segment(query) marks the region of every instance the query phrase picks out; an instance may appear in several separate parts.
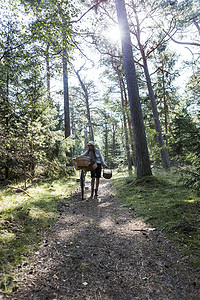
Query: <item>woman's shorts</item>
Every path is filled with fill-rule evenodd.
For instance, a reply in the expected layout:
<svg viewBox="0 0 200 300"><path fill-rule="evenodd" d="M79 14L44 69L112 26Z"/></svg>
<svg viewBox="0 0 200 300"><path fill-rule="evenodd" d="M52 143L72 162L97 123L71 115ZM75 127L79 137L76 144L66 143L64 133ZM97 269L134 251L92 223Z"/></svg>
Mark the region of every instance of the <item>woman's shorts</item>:
<svg viewBox="0 0 200 300"><path fill-rule="evenodd" d="M98 167L93 171L91 171L91 178L100 178L101 176L101 164L97 163Z"/></svg>

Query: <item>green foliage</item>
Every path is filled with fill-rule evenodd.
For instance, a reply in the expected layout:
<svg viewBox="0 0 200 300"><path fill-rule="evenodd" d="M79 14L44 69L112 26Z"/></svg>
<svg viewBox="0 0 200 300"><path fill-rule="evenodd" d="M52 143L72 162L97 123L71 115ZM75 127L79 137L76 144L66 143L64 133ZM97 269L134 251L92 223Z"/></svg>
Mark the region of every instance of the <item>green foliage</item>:
<svg viewBox="0 0 200 300"><path fill-rule="evenodd" d="M186 87L188 92L187 103L189 109L195 117L196 119L195 121L199 123L200 121L200 71L196 70L198 71L194 71L194 72L191 77L190 77ZM194 61L194 65L198 65L198 61Z"/></svg>
<svg viewBox="0 0 200 300"><path fill-rule="evenodd" d="M180 245L184 254L190 259L192 263L196 262L193 267L200 269L200 261L198 261L198 255L200 244L199 209L200 199L189 189L184 188L182 184L179 181L180 179L174 171L163 172L154 171L154 176L145 178L138 180L132 177L122 177L114 180L115 189L118 195L123 201L124 204L136 210L136 213L144 218L144 221L150 224L149 226L162 230L171 239Z"/></svg>
<svg viewBox="0 0 200 300"><path fill-rule="evenodd" d="M23 80L23 89L20 95L15 95L17 98L14 106L11 105L10 100L6 101L4 106L5 110L1 111L1 117L0 124L2 131L0 150L0 154L1 158L0 167L2 170L7 168L9 172L6 177L10 178L18 176L20 176L26 172L31 172L32 176L34 176L36 166L41 165L50 171L48 160L55 158L54 152L55 144L58 144L58 140L64 139L63 134L58 131L53 131L57 121L55 120L56 110L50 101L44 98L42 80L41 82L39 76L34 76ZM63 163L63 156L62 159L60 163ZM66 151L68 147L66 144Z"/></svg>
<svg viewBox="0 0 200 300"><path fill-rule="evenodd" d="M173 139L171 143L172 150L174 154L175 155L179 155L179 157L186 158L192 152L197 154L199 143L200 141L199 130L196 124L192 121L191 117L187 114L180 114L173 120L172 131L172 135ZM187 162L190 163L191 161L191 157Z"/></svg>
<svg viewBox="0 0 200 300"><path fill-rule="evenodd" d="M64 196L66 200L77 184L74 178L65 177L61 180L47 180L28 188L28 193L32 196L31 198L24 194L16 193L16 190L6 189L1 189L0 194L0 255L1 259L0 264L0 290L5 291L12 288L14 285L13 270L24 260L31 256L33 253L43 241L42 239L44 232L51 231L52 227L55 222L59 212L58 213L59 206Z"/></svg>
<svg viewBox="0 0 200 300"><path fill-rule="evenodd" d="M155 129L149 128L151 127L146 127L147 142L148 144L149 150L149 154L150 160L153 165L158 164L159 166L160 162L160 149L159 149L157 140L158 134Z"/></svg>
<svg viewBox="0 0 200 300"><path fill-rule="evenodd" d="M199 158L200 136L200 129L198 125L192 119L190 115L185 112L181 114L177 115L173 122L172 129L172 133L171 131L172 136L170 144L171 153L173 157L175 162L181 167L180 170L184 179L186 185L198 190L200 189L200 162Z"/></svg>
<svg viewBox="0 0 200 300"><path fill-rule="evenodd" d="M70 40L70 33L72 25L67 22L63 28L63 21L59 20L58 11L55 9L57 4L53 1L46 1L28 1L24 2L25 12L22 6L15 7L10 1L6 9L4 6L5 17L1 23L0 45L2 50L0 60L0 103L1 107L0 114L0 179L6 178L11 179L20 177L29 173L34 176L37 170L42 170L42 173L46 175L67 174L68 170L66 158L66 152L70 152L71 142L63 143L64 135L60 130L63 129L63 119L59 107L53 104L54 99L47 96L46 79L46 67L44 63L48 54L51 59L52 52L61 52L63 45L63 30L68 31L68 40ZM62 5L61 10L66 8L65 15L65 21L68 22L71 16L75 16L75 10L71 4L67 7L67 2L60 2ZM26 16L31 10L33 13L28 21ZM45 52L49 42L49 53ZM53 63L52 64L50 75L52 75ZM21 17L16 12L20 10Z"/></svg>

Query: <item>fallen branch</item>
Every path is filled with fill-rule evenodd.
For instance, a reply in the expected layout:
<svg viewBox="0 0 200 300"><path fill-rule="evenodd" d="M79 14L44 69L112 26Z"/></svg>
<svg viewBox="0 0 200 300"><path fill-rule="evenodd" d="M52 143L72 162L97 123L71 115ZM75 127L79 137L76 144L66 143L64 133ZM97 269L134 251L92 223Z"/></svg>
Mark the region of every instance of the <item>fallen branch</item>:
<svg viewBox="0 0 200 300"><path fill-rule="evenodd" d="M23 192L29 196L29 197L33 197L31 195L26 192L26 191L21 188L12 186L6 186L9 188L15 189Z"/></svg>
<svg viewBox="0 0 200 300"><path fill-rule="evenodd" d="M142 229L131 229L131 231L142 231L140 232L147 231L155 231L158 229L156 228L144 228Z"/></svg>

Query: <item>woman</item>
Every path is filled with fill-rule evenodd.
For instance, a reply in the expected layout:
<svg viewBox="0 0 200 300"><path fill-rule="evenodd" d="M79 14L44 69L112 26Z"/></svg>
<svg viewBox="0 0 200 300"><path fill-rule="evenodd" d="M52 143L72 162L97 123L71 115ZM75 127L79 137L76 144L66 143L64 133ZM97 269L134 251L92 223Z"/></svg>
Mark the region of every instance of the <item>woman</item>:
<svg viewBox="0 0 200 300"><path fill-rule="evenodd" d="M91 196L92 198L94 194L94 190L95 180L96 178L95 198L96 197L98 196L98 192L99 182L101 175L101 167L103 164L103 167L108 168L104 161L102 157L99 149L95 148L95 145L93 141L89 141L87 145L88 146L88 150L87 150L80 156L89 156L94 163L98 163L97 164L98 167L93 171L91 171Z"/></svg>

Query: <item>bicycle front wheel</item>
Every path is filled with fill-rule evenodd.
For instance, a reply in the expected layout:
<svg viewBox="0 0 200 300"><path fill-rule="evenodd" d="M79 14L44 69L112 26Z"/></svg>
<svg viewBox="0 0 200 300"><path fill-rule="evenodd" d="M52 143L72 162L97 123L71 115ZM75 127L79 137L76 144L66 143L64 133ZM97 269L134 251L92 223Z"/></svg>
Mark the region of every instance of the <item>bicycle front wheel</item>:
<svg viewBox="0 0 200 300"><path fill-rule="evenodd" d="M84 199L84 195L85 185L85 175L83 169L81 172L81 179L80 177L81 181L80 179L81 187L81 195L82 201Z"/></svg>

